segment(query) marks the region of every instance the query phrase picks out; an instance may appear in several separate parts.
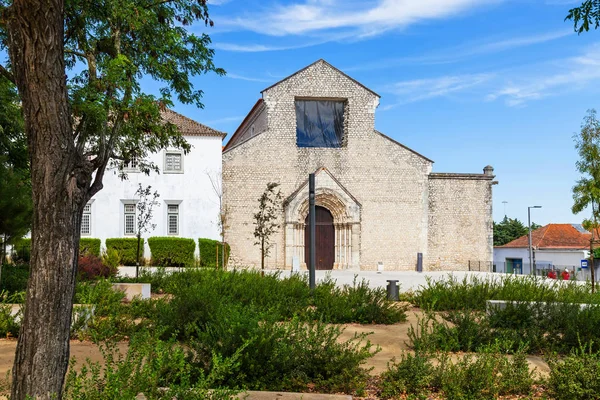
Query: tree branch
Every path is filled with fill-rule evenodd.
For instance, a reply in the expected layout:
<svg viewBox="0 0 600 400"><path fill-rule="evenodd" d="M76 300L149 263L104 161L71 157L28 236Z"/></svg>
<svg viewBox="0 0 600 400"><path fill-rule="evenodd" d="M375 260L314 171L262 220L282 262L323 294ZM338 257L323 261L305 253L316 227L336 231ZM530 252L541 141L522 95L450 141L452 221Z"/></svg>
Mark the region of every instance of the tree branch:
<svg viewBox="0 0 600 400"><path fill-rule="evenodd" d="M0 75L4 76L6 78L11 82L14 84L16 84L15 78L14 78L13 74L4 67L5 66L0 65Z"/></svg>
<svg viewBox="0 0 600 400"><path fill-rule="evenodd" d="M149 9L163 4L165 4L173 1L175 0L162 0L151 4L143 8Z"/></svg>
<svg viewBox="0 0 600 400"><path fill-rule="evenodd" d="M71 54L79 57L86 58L87 55L85 53L78 51L66 48L65 47L64 52L67 54Z"/></svg>

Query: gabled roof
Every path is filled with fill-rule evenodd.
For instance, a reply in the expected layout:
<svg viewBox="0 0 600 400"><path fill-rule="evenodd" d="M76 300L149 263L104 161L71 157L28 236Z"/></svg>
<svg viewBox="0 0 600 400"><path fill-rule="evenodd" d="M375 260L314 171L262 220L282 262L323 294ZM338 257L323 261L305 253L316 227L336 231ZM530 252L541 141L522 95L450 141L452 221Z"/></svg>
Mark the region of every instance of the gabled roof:
<svg viewBox="0 0 600 400"><path fill-rule="evenodd" d="M532 247L539 249L585 249L589 248L591 236L590 232L582 232L573 224L549 224L532 231ZM528 248L528 235L524 235L502 246L497 246L497 248Z"/></svg>
<svg viewBox="0 0 600 400"><path fill-rule="evenodd" d="M225 146L223 150L224 151L228 150L235 141L240 133L243 129L245 126L247 122L258 108L263 105L264 101L261 97L254 105L250 111L243 120Z"/></svg>
<svg viewBox="0 0 600 400"><path fill-rule="evenodd" d="M173 124L177 126L182 135L187 136L215 136L225 138L227 134L223 132L214 129L207 126L182 115L170 109L166 109L160 113L165 121Z"/></svg>
<svg viewBox="0 0 600 400"><path fill-rule="evenodd" d="M376 130L375 129L375 133L380 135L385 138L397 145L405 149L422 158L429 162L434 163L434 161L426 157L412 149L404 145L388 136L383 133Z"/></svg>
<svg viewBox="0 0 600 400"><path fill-rule="evenodd" d="M293 77L301 73L311 67L317 64L322 63L328 66L339 73L365 89L376 96L381 98L381 96L372 90L353 78L346 74L323 59L319 59L313 63L303 68L270 86L261 91L261 94L268 90Z"/></svg>

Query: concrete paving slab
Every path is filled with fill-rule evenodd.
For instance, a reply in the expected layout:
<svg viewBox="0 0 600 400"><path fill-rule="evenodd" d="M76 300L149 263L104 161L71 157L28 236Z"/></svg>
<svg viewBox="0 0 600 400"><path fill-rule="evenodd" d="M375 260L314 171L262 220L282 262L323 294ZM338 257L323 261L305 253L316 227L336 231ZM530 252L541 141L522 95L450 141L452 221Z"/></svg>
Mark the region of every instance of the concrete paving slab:
<svg viewBox="0 0 600 400"><path fill-rule="evenodd" d="M352 396L348 395L333 395L329 394L307 393L278 392L262 391L247 391L237 395L236 398L243 400L352 400ZM141 393L136 396L136 400L146 400L146 397Z"/></svg>
<svg viewBox="0 0 600 400"><path fill-rule="evenodd" d="M236 396L240 399L249 400L352 400L352 396L348 395L334 395L328 394L306 393L276 392L262 391L247 391Z"/></svg>

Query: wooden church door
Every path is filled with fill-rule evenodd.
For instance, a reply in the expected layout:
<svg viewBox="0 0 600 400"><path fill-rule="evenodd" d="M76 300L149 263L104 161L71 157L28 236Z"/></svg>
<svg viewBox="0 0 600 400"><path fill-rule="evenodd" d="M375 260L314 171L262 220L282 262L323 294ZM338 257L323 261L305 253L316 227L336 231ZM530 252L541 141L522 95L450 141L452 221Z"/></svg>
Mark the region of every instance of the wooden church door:
<svg viewBox="0 0 600 400"><path fill-rule="evenodd" d="M316 240L316 270L332 270L335 260L335 231L333 223L333 217L329 210L323 207L316 206ZM309 219L307 215L305 222L306 226L305 231L305 260L308 266L310 260L309 249L310 245L309 236L310 232Z"/></svg>

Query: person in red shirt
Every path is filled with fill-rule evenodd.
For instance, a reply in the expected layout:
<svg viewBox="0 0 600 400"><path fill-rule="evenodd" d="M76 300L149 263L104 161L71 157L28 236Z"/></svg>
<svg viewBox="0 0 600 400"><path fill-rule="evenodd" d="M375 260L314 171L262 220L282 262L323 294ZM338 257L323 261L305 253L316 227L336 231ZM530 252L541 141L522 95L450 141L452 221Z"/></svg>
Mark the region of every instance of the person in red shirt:
<svg viewBox="0 0 600 400"><path fill-rule="evenodd" d="M557 279L557 274L555 270L553 269L548 272L548 278L553 279Z"/></svg>
<svg viewBox="0 0 600 400"><path fill-rule="evenodd" d="M568 281L570 278L570 274L568 269L565 269L562 273L561 275L563 280L564 280Z"/></svg>

